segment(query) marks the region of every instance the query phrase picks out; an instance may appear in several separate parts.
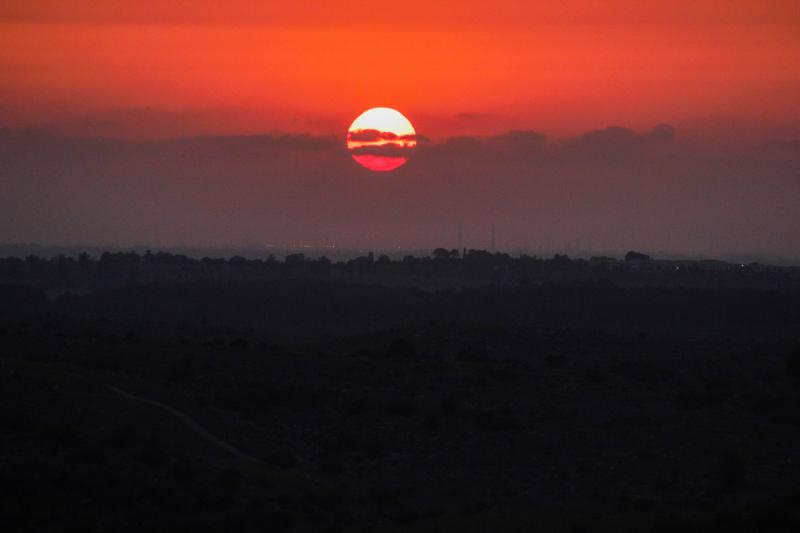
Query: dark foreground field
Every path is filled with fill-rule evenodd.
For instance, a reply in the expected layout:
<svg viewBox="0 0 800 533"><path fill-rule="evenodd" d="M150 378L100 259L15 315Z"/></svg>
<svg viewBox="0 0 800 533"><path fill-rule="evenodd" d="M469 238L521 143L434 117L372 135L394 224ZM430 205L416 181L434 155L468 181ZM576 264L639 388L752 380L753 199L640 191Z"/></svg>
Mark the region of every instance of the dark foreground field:
<svg viewBox="0 0 800 533"><path fill-rule="evenodd" d="M628 288L593 283L433 292L323 281L299 280L244 284L200 283L128 287L46 299L39 290L6 286L0 319L0 470L2 531L797 531L800 524L800 298L796 293L730 289Z"/></svg>

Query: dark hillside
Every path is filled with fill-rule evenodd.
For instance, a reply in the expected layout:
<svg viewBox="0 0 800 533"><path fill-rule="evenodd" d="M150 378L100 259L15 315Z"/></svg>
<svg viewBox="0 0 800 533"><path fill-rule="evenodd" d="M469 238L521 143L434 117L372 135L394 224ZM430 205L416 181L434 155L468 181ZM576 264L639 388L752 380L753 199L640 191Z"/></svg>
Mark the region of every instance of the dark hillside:
<svg viewBox="0 0 800 533"><path fill-rule="evenodd" d="M1 514L21 531L531 531L792 531L800 527L798 440L800 436L800 294L788 288L734 286L698 287L567 279L557 282L497 284L435 290L317 277L292 277L268 280L187 280L68 286L45 275L37 281L0 285L0 420L4 437L0 443Z"/></svg>

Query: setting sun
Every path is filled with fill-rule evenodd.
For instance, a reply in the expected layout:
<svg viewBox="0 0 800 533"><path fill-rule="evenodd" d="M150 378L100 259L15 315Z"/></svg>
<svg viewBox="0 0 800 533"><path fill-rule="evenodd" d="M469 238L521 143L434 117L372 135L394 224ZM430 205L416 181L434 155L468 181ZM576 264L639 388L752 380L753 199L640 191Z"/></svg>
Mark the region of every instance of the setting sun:
<svg viewBox="0 0 800 533"><path fill-rule="evenodd" d="M409 153L416 145L416 133L410 121L401 113L394 109L385 107L377 107L365 111L354 120L347 133L347 147L352 155L353 159L366 168L375 171L391 171L407 163Z"/></svg>

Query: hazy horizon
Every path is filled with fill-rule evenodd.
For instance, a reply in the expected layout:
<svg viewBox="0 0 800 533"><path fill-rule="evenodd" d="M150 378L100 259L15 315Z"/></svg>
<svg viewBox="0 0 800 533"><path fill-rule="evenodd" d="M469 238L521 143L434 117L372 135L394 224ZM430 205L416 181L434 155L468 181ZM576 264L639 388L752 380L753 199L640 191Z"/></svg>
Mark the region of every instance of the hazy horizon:
<svg viewBox="0 0 800 533"><path fill-rule="evenodd" d="M767 255L795 258L800 247L800 231L796 224L796 206L800 204L800 141L776 140L732 147L683 139L680 131L665 123L641 132L613 126L566 139L550 139L546 134L530 130L483 136L459 136L431 142L421 131L421 144L408 166L387 174L370 173L354 164L344 148L344 136L303 134L209 135L167 140L134 140L74 137L34 130L0 130L0 146L6 194L0 199L0 242L37 242L46 244L149 245L159 247L304 243L319 246L425 249L457 245L457 226L462 224L464 247L490 248L491 226L495 224L497 250L641 250L698 256Z"/></svg>

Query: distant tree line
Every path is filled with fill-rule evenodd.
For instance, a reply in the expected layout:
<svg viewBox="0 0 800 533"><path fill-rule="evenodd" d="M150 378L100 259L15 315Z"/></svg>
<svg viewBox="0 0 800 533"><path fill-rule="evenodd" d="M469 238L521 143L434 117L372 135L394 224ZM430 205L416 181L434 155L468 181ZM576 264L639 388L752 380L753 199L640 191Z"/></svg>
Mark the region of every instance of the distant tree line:
<svg viewBox="0 0 800 533"><path fill-rule="evenodd" d="M767 267L755 264L738 265L717 261L678 261L656 260L635 251L628 252L623 260L607 257L576 259L558 254L550 258L472 250L437 248L428 256L421 257L410 255L394 260L383 253L377 257L372 253L345 261L332 262L324 256L315 258L299 253L290 254L281 261L270 255L267 259L250 259L239 256L228 258L196 258L165 252L106 252L97 257L82 253L75 257L62 255L46 259L33 255L23 258L0 258L0 283L29 284L45 287L88 286L92 287L119 286L165 282L192 282L197 281L242 282L288 279L329 279L356 282L425 285L426 280L446 281L445 286L477 285L522 286L533 283L568 281L607 281L629 283L759 287L797 289L800 282L800 269L788 267Z"/></svg>

